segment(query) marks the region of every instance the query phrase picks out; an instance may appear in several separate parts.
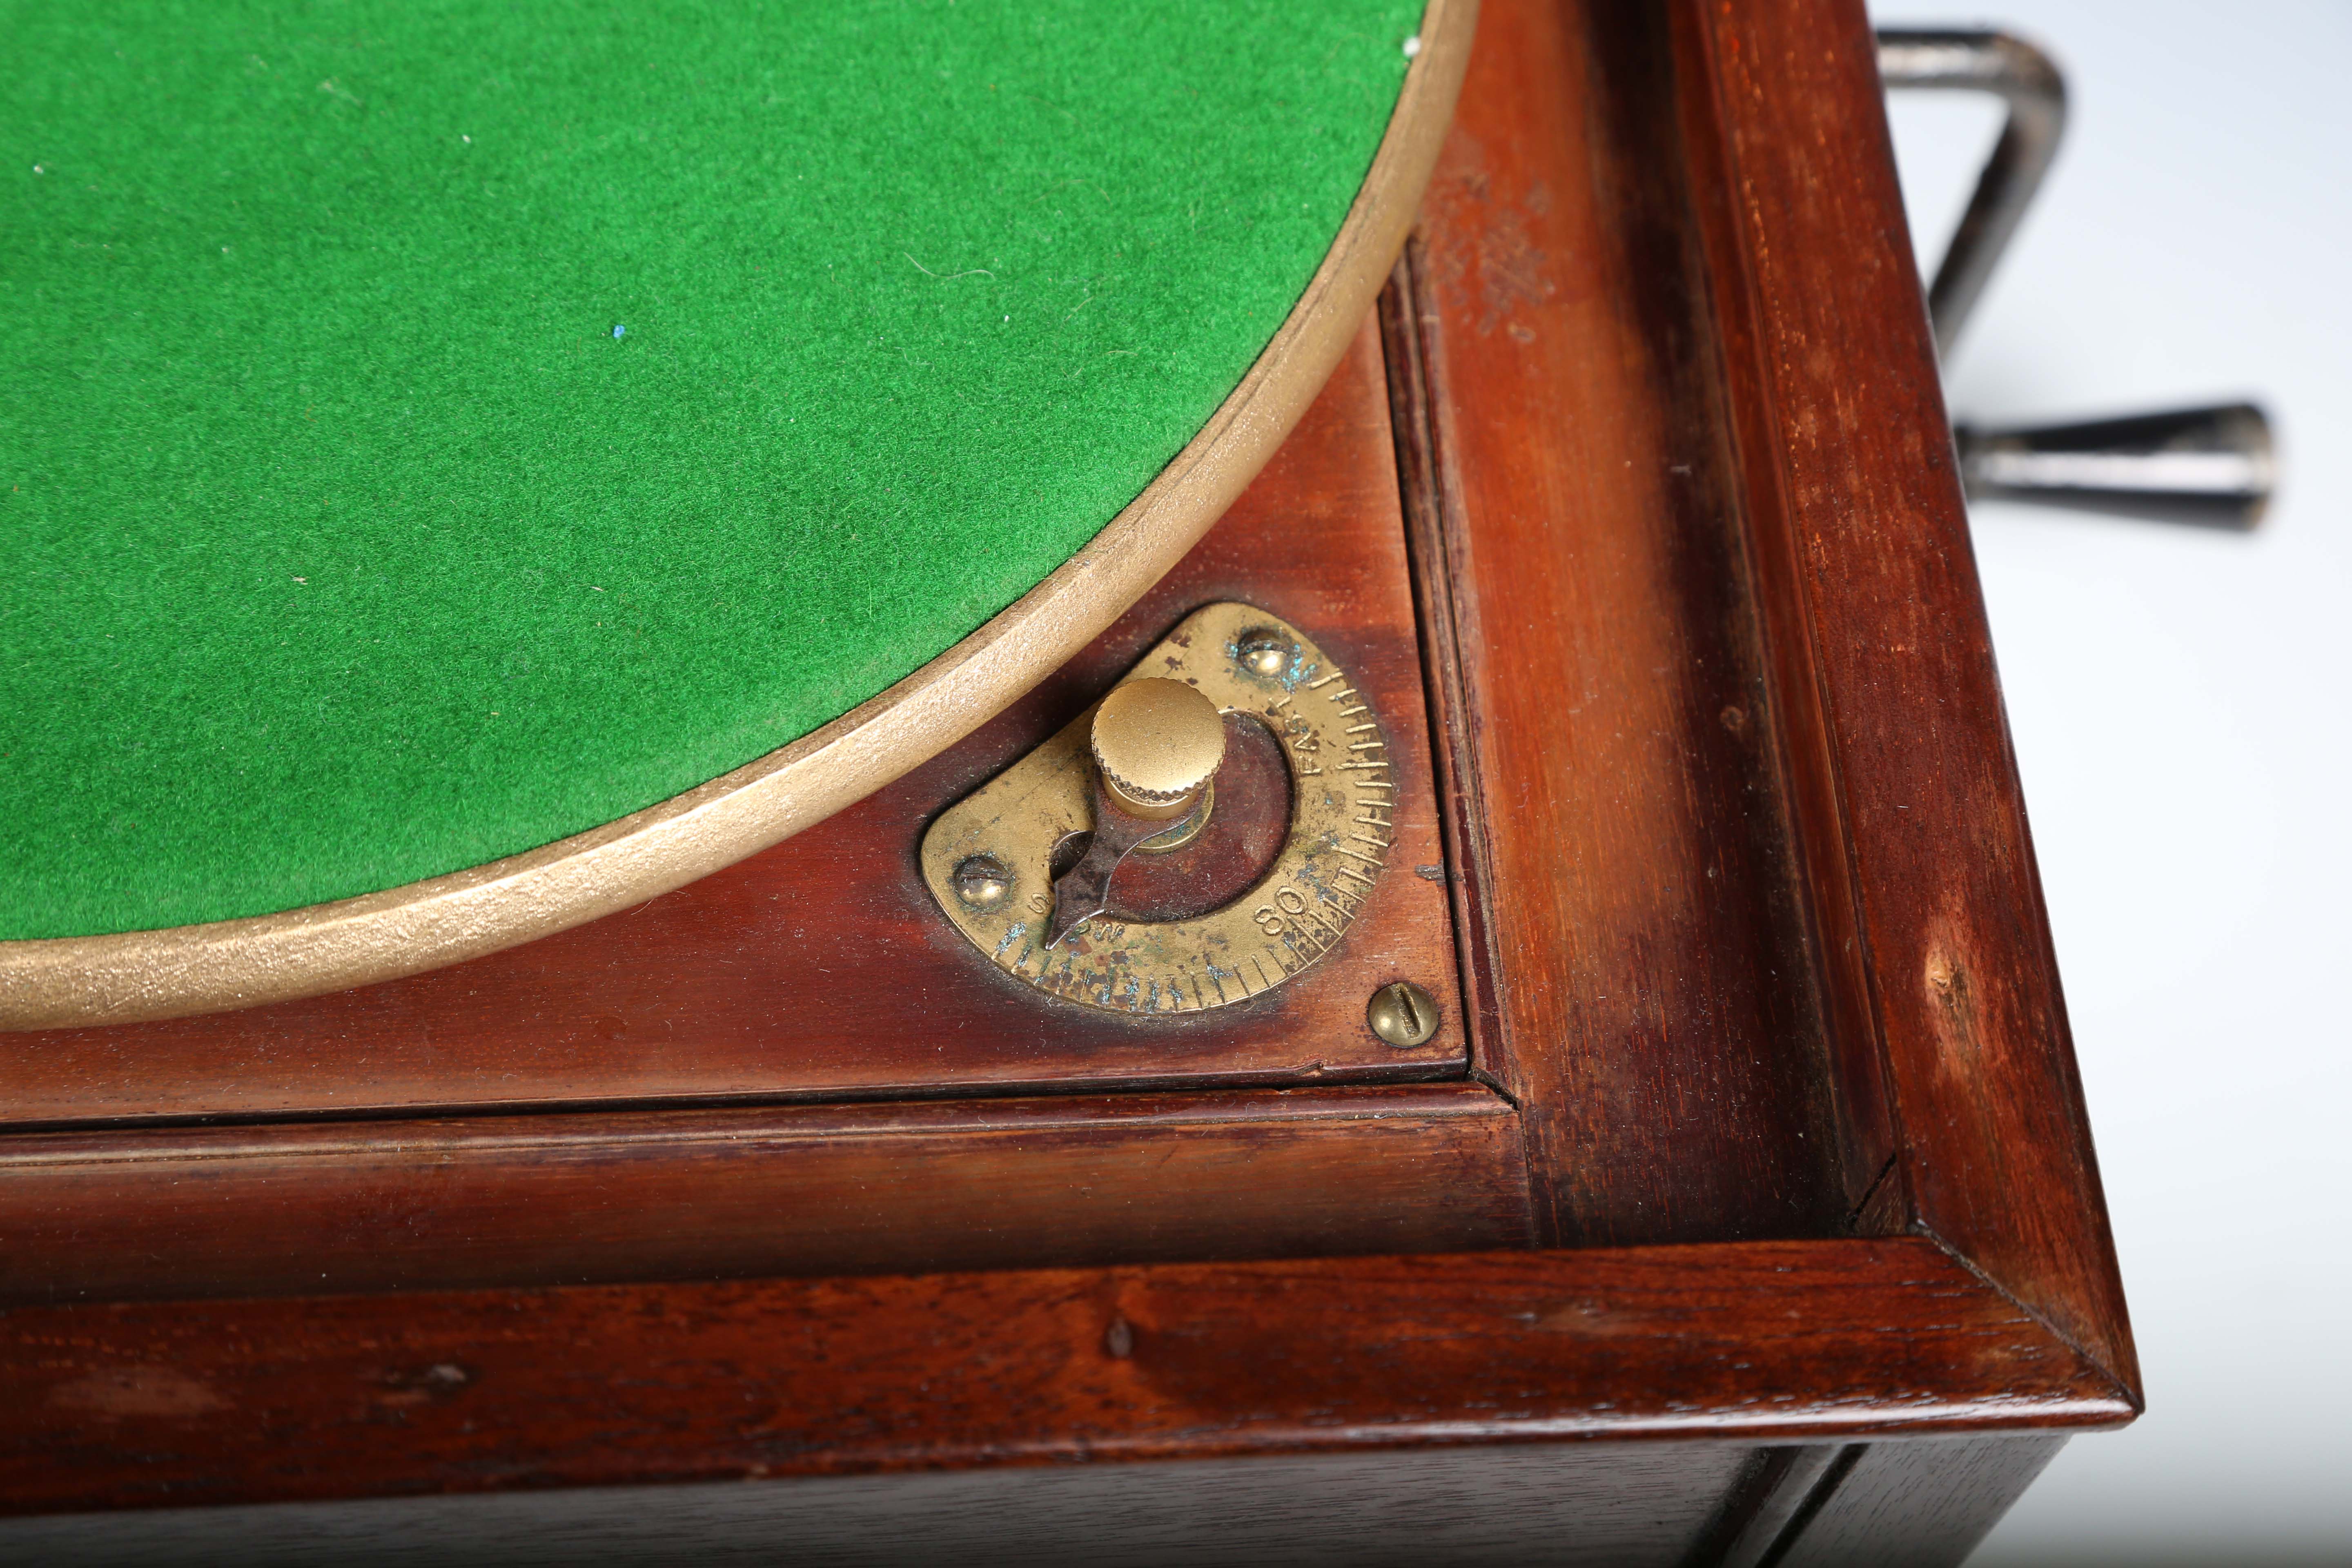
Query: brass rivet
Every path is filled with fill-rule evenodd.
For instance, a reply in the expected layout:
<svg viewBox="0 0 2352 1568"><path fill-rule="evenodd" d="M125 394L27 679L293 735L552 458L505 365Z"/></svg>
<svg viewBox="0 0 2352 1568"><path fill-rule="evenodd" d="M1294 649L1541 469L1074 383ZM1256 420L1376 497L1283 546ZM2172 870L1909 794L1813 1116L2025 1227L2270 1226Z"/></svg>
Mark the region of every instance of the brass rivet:
<svg viewBox="0 0 2352 1568"><path fill-rule="evenodd" d="M1235 649L1237 662L1251 674L1269 679L1280 676L1290 663L1293 649L1290 643L1271 628L1261 627L1244 632L1236 641Z"/></svg>
<svg viewBox="0 0 2352 1568"><path fill-rule="evenodd" d="M1410 982L1396 982L1381 988L1373 994L1367 1007L1367 1022L1382 1042L1398 1048L1412 1048L1427 1043L1437 1031L1439 1017L1436 1003L1424 989Z"/></svg>
<svg viewBox="0 0 2352 1568"><path fill-rule="evenodd" d="M956 867L952 879L958 896L968 905L981 909L992 908L1003 902L1011 890L1012 881L1010 870L993 855L977 854L966 858Z"/></svg>

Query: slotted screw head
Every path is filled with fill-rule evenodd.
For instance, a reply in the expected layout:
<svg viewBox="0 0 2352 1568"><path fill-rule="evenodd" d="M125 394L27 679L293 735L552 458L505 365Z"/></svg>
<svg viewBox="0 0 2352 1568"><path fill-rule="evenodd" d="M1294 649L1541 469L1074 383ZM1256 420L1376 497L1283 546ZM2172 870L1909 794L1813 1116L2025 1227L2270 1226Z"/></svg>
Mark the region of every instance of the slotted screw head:
<svg viewBox="0 0 2352 1568"><path fill-rule="evenodd" d="M994 856L982 853L969 857L957 866L952 878L956 893L966 904L978 909L990 909L1001 904L1011 890L1012 880L1009 869Z"/></svg>
<svg viewBox="0 0 2352 1568"><path fill-rule="evenodd" d="M1426 990L1410 982L1396 982L1375 992L1367 1006L1367 1022L1375 1034L1387 1045L1402 1049L1416 1047L1428 1042L1437 1031L1439 1017L1437 1005Z"/></svg>

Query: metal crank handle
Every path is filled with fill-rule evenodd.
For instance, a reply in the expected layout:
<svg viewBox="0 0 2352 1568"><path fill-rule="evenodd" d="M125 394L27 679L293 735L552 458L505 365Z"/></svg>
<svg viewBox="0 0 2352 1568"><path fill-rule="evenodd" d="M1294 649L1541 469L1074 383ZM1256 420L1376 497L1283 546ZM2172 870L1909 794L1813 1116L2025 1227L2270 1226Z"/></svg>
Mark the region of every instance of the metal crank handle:
<svg viewBox="0 0 2352 1568"><path fill-rule="evenodd" d="M1962 424L1954 429L1964 488L1970 500L2000 500L2241 531L2253 529L2267 509L2275 479L2270 420L2259 405L2239 403L2055 426L1981 430ZM1993 29L1885 29L1877 34L1880 70L1886 89L1977 90L2001 98L2009 109L2008 120L1927 293L1937 352L1946 359L2052 164L2065 126L2066 95L2063 75L2048 56L2024 39Z"/></svg>
<svg viewBox="0 0 2352 1568"><path fill-rule="evenodd" d="M2273 464L2270 425L2259 406L2236 404L2039 427L1980 430L1963 425L1954 428L1964 490L1970 500L2000 500L2239 531L2252 531L2261 520L2273 491Z"/></svg>

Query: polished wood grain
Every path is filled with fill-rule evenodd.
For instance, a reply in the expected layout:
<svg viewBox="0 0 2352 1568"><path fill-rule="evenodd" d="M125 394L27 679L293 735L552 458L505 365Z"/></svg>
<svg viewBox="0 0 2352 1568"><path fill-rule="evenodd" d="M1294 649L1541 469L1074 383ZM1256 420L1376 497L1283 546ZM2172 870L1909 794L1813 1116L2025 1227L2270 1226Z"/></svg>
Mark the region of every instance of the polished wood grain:
<svg viewBox="0 0 2352 1568"><path fill-rule="evenodd" d="M674 1568L677 1563L817 1563L828 1568L914 1568L964 1563L1066 1568L1425 1568L1433 1563L1581 1568L1685 1568L1708 1523L1708 1502L1742 1467L1743 1450L1728 1444L1493 1446L1133 1464L1016 1466L587 1490L450 1494L388 1500L152 1510L0 1521L0 1557L16 1568L183 1568L193 1563L237 1568Z"/></svg>
<svg viewBox="0 0 2352 1568"><path fill-rule="evenodd" d="M1989 1436L1943 1436L1884 1442L1770 1445L1758 1447L1722 1493L1722 1509L1685 1562L1718 1568L1958 1568L2067 1440L2064 1436L2032 1431Z"/></svg>
<svg viewBox="0 0 2352 1568"><path fill-rule="evenodd" d="M1529 1240L1521 1142L1512 1109L1481 1086L1450 1085L530 1117L35 1135L0 1140L0 1306L80 1300L171 1299L938 1269L1485 1248Z"/></svg>
<svg viewBox="0 0 2352 1568"><path fill-rule="evenodd" d="M1906 1221L1948 1242L2131 1387L2139 1381L1915 264L1908 246L1867 19L1860 0L1760 0L1686 6L1686 51L1709 92L1689 101L1694 123L1715 126L1723 179L1710 220L1727 343L1726 380L1746 453L1747 500L1777 644L1790 650L1780 689L1799 774L1828 986L1840 996L1848 1102L1866 1117L1882 1070Z"/></svg>
<svg viewBox="0 0 2352 1568"><path fill-rule="evenodd" d="M1693 224L1665 15L1652 7L1525 4L1489 5L1456 121L1426 202L1412 291L1431 458L1418 477L1425 573L1444 577L1454 624L1436 688L1457 758L1451 795L1483 919L1473 994L1491 986L1495 1016L1476 1064L1523 1107L1530 1131L1540 1219L1549 1238L1584 1245L1837 1233L1874 1173L1844 1169L1753 596L1702 253Z"/></svg>
<svg viewBox="0 0 2352 1568"><path fill-rule="evenodd" d="M230 1014L112 1028L0 1035L0 1126L55 1126L100 1120L505 1109L1080 1086L1250 1084L1457 1076L1465 1058L1379 332L1369 320L1332 381L1266 470L1183 563L1086 652L948 753L814 829L700 882L574 931L439 972L320 998ZM1191 609L1224 598L1259 603L1309 632L1370 697L1391 738L1398 792L1393 850L1369 912L1309 980L1202 1016L1139 1020L1048 999L1003 975L943 919L917 874L916 847L929 820L1075 717ZM1444 1023L1427 1045L1402 1051L1379 1041L1363 1020L1367 998L1394 979L1413 979L1437 996Z"/></svg>
<svg viewBox="0 0 2352 1568"><path fill-rule="evenodd" d="M1785 1533L1772 1568L1958 1568L2068 1439L2061 1435L2029 1435L1852 1445L1844 1447Z"/></svg>
<svg viewBox="0 0 2352 1568"><path fill-rule="evenodd" d="M0 1506L6 1512L917 1469L980 1464L1080 1462L1377 1449L1420 1443L1682 1438L1759 1441L2113 1424L2133 1413L2111 1379L1931 1242L1902 1238L794 1281L492 1291L382 1297L18 1309L0 1318Z"/></svg>
<svg viewBox="0 0 2352 1568"><path fill-rule="evenodd" d="M1723 1494L1723 1503L1706 1540L1694 1550L1692 1560L1722 1568L1763 1568L1800 1529L1808 1509L1840 1461L1855 1445L1797 1444L1764 1446L1754 1450L1743 1470Z"/></svg>

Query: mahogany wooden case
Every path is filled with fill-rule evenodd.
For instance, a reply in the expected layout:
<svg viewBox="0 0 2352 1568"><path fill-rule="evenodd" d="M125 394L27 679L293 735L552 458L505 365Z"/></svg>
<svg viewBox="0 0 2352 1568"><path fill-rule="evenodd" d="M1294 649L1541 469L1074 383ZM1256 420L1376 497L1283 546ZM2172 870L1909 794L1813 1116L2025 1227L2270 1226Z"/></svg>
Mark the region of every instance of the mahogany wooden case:
<svg viewBox="0 0 2352 1568"><path fill-rule="evenodd" d="M1958 1562L2072 1430L2129 1421L2140 1395L1863 11L1850 0L1487 0L1463 100L1412 244L1357 344L1276 460L1187 561L1083 656L955 749L815 830L651 904L501 955L341 995L177 1022L0 1038L0 1548L76 1550L136 1541L137 1514L255 1550L366 1522L511 1561L580 1558L598 1504L572 1489L627 1487L646 1562L684 1539L761 1541L878 1563L1004 1550L1030 1561L1427 1560L1768 1563ZM925 824L1075 715L1191 609L1228 598L1263 605L1321 642L1373 699L1399 763L1395 845L1370 911L1331 958L1259 1000L1172 1022L1099 1015L1023 988L940 919L916 869ZM1437 1036L1399 1051L1365 1024L1370 994L1403 978L1437 997ZM629 1529L606 1524L595 1550L630 1561Z"/></svg>

